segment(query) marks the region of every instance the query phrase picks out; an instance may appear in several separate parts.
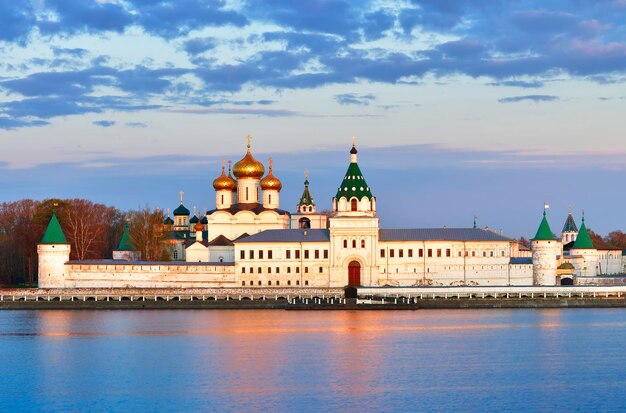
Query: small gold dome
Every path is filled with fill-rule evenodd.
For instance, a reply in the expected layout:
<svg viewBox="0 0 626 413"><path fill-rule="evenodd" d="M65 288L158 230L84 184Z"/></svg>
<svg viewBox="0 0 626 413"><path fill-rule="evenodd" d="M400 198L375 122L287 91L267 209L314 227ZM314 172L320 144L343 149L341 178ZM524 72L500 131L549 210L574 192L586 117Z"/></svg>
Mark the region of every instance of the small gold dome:
<svg viewBox="0 0 626 413"><path fill-rule="evenodd" d="M199 221L199 222L195 224L194 228L196 232L201 231L205 230L204 229L204 225Z"/></svg>
<svg viewBox="0 0 626 413"><path fill-rule="evenodd" d="M280 180L273 175L273 163L270 157L269 164L269 172L267 176L260 181L261 189L266 190L275 190L280 191L282 188L282 184Z"/></svg>
<svg viewBox="0 0 626 413"><path fill-rule="evenodd" d="M263 164L255 159L252 155L250 149L250 139L252 138L248 135L248 149L246 154L243 159L234 164L233 172L234 176L238 179L247 178L258 179L262 178L265 171Z"/></svg>
<svg viewBox="0 0 626 413"><path fill-rule="evenodd" d="M220 176L213 181L213 186L215 190L228 190L233 191L237 189L237 185L236 181L230 176L230 166L229 169L229 173L228 177L225 173L225 167L223 162L222 167L222 172Z"/></svg>

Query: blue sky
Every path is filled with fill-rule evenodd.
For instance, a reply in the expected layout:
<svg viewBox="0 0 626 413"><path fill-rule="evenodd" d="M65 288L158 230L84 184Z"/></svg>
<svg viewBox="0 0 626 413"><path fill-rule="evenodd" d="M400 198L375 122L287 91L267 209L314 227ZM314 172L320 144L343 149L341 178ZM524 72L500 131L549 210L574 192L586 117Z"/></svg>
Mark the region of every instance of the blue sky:
<svg viewBox="0 0 626 413"><path fill-rule="evenodd" d="M4 200L58 196L82 196L124 208L143 206L175 207L179 189L186 192L186 205L213 208L212 180L218 175L221 157L236 161L243 155L246 134L253 135L254 150L260 159L275 158L275 171L284 182L283 207L294 204L300 192L303 168L311 170L312 189L320 207L327 207L347 165L346 151L352 135L358 136L362 168L378 199L382 224L389 227L469 225L476 214L480 223L512 235L534 235L544 201L551 203L551 224L558 231L571 203L578 217L585 208L589 226L600 232L626 228L623 211L626 150L625 128L626 98L626 0L586 1L409 0L405 1L179 0L37 0L0 3L0 183Z"/></svg>

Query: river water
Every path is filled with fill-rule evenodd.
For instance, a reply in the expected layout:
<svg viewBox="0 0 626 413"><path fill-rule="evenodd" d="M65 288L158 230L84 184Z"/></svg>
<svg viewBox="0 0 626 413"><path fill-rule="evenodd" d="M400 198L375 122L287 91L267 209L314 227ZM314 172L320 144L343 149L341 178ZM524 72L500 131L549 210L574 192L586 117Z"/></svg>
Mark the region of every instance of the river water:
<svg viewBox="0 0 626 413"><path fill-rule="evenodd" d="M286 411L355 411L626 411L626 309L546 309L540 310L302 311L259 310L23 311L0 311L0 412L31 411Z"/></svg>

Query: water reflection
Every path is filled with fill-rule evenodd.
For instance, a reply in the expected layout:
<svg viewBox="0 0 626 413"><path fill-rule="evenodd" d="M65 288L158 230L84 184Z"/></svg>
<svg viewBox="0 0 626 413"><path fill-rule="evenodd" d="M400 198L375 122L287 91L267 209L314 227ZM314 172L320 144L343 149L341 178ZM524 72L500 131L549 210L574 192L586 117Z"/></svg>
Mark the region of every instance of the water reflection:
<svg viewBox="0 0 626 413"><path fill-rule="evenodd" d="M28 311L0 312L0 366L5 374L0 406L34 410L146 410L218 410L223 411L296 410L345 409L352 411L426 410L483 410L487 401L492 410L516 410L515 406L529 410L570 409L577 407L570 397L572 391L594 406L607 410L623 408L620 385L626 385L626 378L620 367L626 360L623 349L626 314L623 310L548 310L476 310L400 312L206 311L171 310L139 311Z"/></svg>

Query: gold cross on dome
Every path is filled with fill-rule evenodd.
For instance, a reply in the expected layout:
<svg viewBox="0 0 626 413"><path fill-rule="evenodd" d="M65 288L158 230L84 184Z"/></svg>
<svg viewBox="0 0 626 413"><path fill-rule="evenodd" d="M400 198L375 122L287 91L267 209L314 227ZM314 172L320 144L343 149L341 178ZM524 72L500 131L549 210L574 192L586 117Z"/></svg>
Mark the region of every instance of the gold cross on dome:
<svg viewBox="0 0 626 413"><path fill-rule="evenodd" d="M269 161L269 165L270 171L272 171L273 165L273 160L270 156Z"/></svg>
<svg viewBox="0 0 626 413"><path fill-rule="evenodd" d="M248 133L247 138L247 147L250 148L251 146L251 140L252 138Z"/></svg>
<svg viewBox="0 0 626 413"><path fill-rule="evenodd" d="M356 140L356 136L353 135L352 138L352 146L355 146Z"/></svg>
<svg viewBox="0 0 626 413"><path fill-rule="evenodd" d="M182 206L183 202L183 198L184 192L182 191L179 192L180 196L180 203Z"/></svg>

